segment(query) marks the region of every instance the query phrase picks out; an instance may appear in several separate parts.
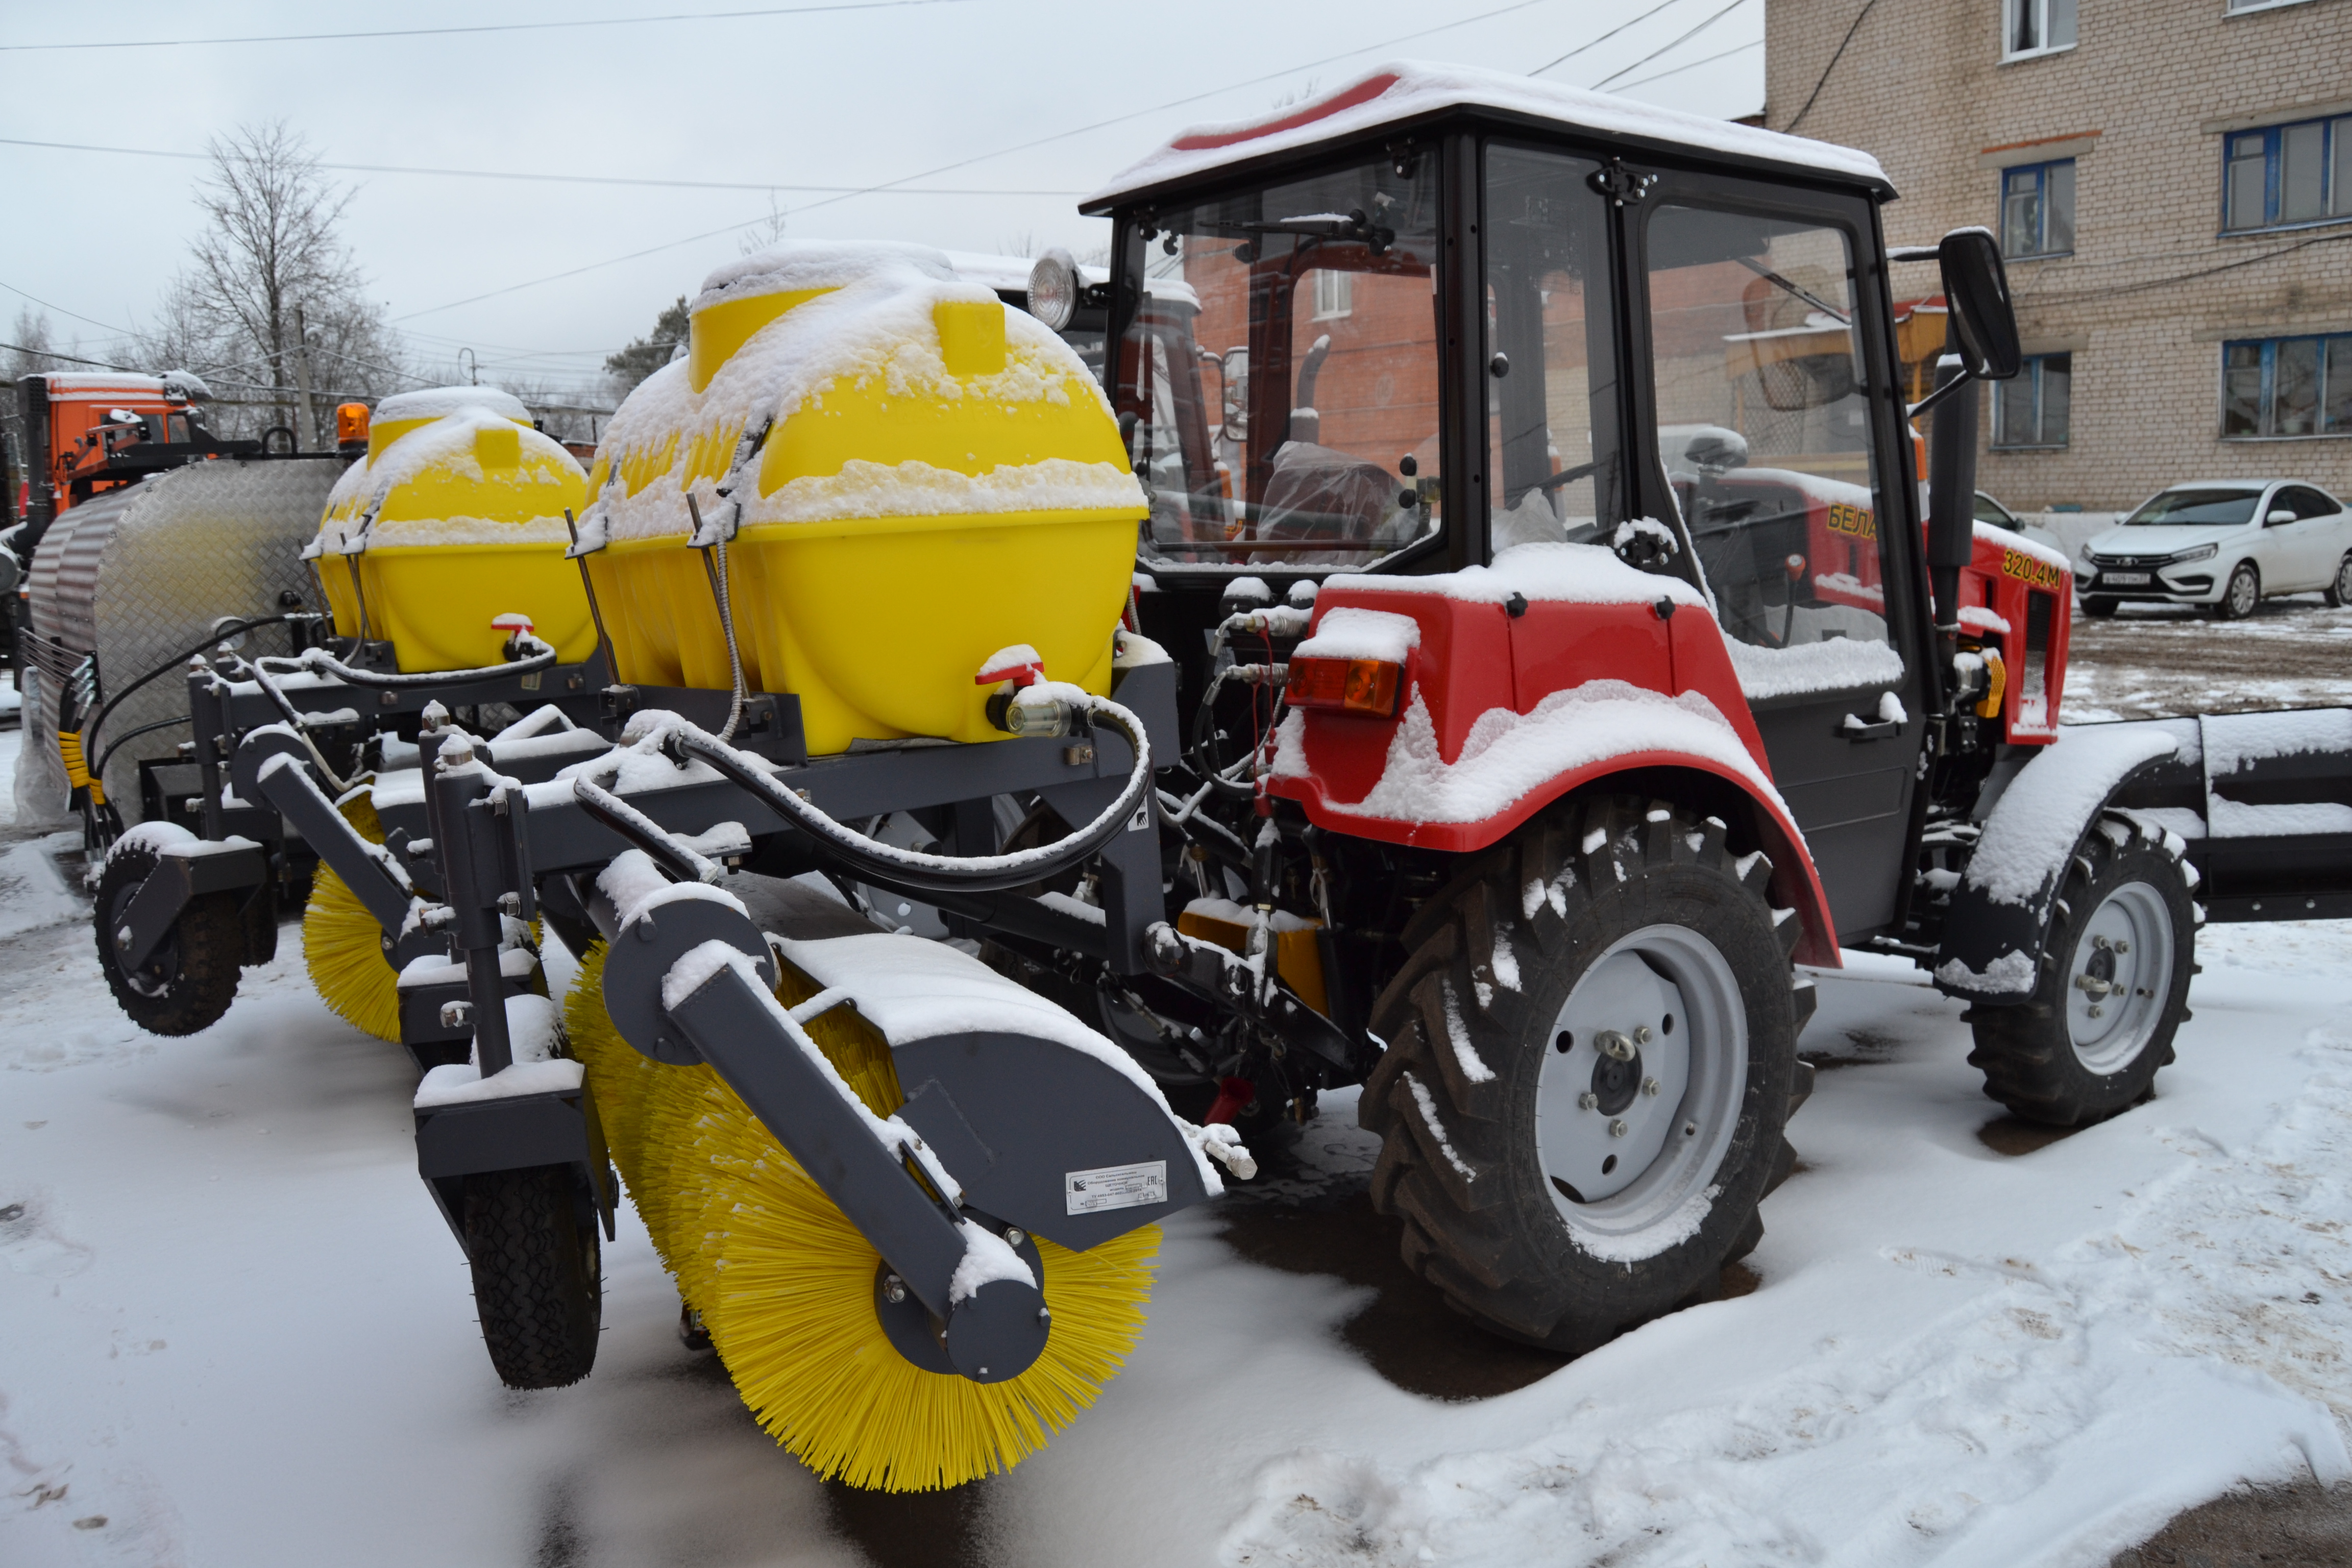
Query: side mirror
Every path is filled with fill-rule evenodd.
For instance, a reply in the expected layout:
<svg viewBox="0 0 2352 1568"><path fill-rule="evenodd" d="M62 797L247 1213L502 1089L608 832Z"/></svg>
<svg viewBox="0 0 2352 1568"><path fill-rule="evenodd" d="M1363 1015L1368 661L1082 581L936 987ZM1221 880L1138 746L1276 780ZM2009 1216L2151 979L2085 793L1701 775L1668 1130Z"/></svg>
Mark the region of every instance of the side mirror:
<svg viewBox="0 0 2352 1568"><path fill-rule="evenodd" d="M1957 353L1969 378L1979 380L2007 380L2020 374L2022 364L2021 347L2011 298L1997 241L1988 229L1970 226L1948 233L1939 243L1937 253L1952 331L1948 352Z"/></svg>
<svg viewBox="0 0 2352 1568"><path fill-rule="evenodd" d="M2290 523L2298 521L2298 514L2292 510L2281 508L2269 510L2265 519L2265 526L2275 526Z"/></svg>

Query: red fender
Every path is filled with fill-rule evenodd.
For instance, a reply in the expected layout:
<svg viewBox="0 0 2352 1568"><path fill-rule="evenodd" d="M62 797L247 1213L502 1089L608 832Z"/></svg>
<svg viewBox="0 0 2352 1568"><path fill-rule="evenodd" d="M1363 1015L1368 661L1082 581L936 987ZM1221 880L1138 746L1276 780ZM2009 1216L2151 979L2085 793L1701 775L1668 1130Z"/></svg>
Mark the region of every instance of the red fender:
<svg viewBox="0 0 2352 1568"><path fill-rule="evenodd" d="M1318 599L1316 626L1333 609L1350 606L1410 617L1418 629L1406 658L1400 714L1394 718L1296 710L1285 723L1270 793L1299 802L1316 826L1336 833L1459 854L1483 851L1566 796L1634 770L1669 770L1695 775L1694 801L1722 800L1727 784L1746 811L1745 826L1771 859L1773 900L1803 922L1797 960L1830 968L1840 965L1834 924L1801 833L1759 775L1769 776L1767 760L1716 624L1691 590L1656 578L1636 579L1643 601L1601 603L1502 594L1479 579L1476 598L1454 586L1464 574L1440 579L1334 579ZM1708 756L1690 731L1684 741L1611 752L1604 738L1594 754L1515 790L1507 804L1467 820L1413 819L1364 812L1361 805L1382 781L1395 740L1407 723L1424 727L1430 762L1454 768L1484 718L1498 711L1528 717L1549 698L1583 688L1608 700L1612 682L1685 709L1692 693L1702 698L1731 743L1724 756ZM1654 774L1639 787L1657 794Z"/></svg>

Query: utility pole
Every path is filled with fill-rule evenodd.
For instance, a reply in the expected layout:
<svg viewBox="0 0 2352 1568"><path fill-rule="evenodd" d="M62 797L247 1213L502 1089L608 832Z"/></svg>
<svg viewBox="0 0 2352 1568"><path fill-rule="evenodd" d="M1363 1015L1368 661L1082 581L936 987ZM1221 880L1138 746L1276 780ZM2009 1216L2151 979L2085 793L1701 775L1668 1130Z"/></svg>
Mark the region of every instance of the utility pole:
<svg viewBox="0 0 2352 1568"><path fill-rule="evenodd" d="M299 303L294 309L298 342L296 363L299 390L302 405L302 417L295 421L296 450L318 449L321 447L312 391L311 369L303 309ZM307 423L310 432L309 447L304 446L302 429Z"/></svg>

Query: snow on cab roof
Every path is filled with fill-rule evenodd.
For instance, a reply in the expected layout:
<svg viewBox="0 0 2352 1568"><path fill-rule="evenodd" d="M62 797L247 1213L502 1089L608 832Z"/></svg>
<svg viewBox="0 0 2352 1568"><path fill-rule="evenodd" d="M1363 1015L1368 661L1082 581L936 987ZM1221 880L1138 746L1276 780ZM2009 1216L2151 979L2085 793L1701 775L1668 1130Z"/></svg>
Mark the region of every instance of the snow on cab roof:
<svg viewBox="0 0 2352 1568"><path fill-rule="evenodd" d="M1118 175L1080 205L1088 213L1150 188L1258 156L1354 133L1450 107L1468 106L1512 111L1584 130L1686 145L1814 169L1887 186L1886 176L1874 157L1856 150L1507 73L1452 65L1403 61L1382 65L1344 88L1273 117L1194 126Z"/></svg>

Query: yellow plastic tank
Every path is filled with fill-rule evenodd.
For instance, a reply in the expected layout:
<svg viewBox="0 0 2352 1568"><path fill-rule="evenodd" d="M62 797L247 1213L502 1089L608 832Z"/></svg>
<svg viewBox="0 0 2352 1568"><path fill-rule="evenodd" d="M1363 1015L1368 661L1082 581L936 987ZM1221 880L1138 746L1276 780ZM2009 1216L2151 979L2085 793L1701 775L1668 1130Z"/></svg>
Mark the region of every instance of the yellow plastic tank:
<svg viewBox="0 0 2352 1568"><path fill-rule="evenodd" d="M1108 402L1077 355L1041 323L956 276L940 253L911 246L803 244L750 257L710 276L692 305L689 352L645 381L614 415L589 477L591 571L624 682L726 689L730 666L702 553L688 546L690 494L710 525L739 524L728 558L739 644L751 688L796 695L811 754L838 753L859 741L998 739L975 676L992 654L1019 644L1037 650L1048 679L1108 691L1115 631L1131 579L1137 527L1147 509Z"/></svg>
<svg viewBox="0 0 2352 1568"><path fill-rule="evenodd" d="M373 412L366 457L348 468L331 495L311 552L341 636L360 635L363 612L369 638L391 641L402 672L478 668L501 662L509 633L491 625L499 616L523 615L566 664L584 660L595 647L593 626L576 564L567 558L566 508L578 516L586 498L585 474L560 444L533 429L521 402L496 389L465 386L400 394L384 399Z"/></svg>

